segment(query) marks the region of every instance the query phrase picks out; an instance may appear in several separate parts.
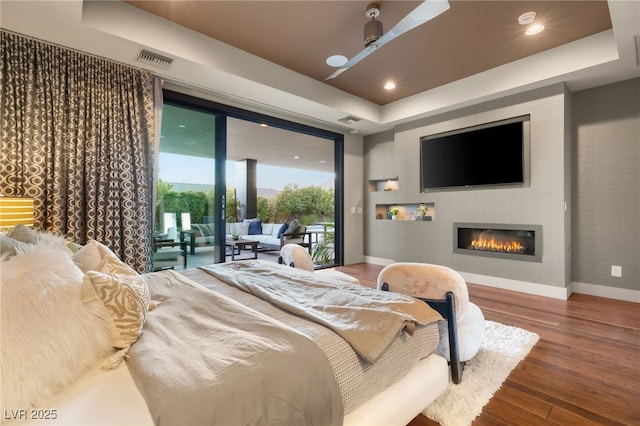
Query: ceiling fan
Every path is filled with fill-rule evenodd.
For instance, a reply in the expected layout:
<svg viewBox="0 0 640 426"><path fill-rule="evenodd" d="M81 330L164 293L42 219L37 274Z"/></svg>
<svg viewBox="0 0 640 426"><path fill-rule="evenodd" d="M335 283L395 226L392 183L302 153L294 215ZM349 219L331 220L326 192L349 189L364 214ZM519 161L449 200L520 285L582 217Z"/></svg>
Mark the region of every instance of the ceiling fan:
<svg viewBox="0 0 640 426"><path fill-rule="evenodd" d="M365 25L364 32L364 39L365 49L360 52L338 68L333 74L325 79L328 80L338 76L348 69L385 44L399 36L432 19L451 8L447 0L425 0L414 9L389 31L382 36L382 23L376 20L380 13L380 7L378 3L368 4L365 15L372 19Z"/></svg>

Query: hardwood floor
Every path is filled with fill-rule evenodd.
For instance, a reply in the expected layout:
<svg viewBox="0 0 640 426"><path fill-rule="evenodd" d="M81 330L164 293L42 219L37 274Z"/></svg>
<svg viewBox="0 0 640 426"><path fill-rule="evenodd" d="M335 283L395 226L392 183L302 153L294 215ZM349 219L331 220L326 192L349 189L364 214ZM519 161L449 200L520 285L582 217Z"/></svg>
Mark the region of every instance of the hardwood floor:
<svg viewBox="0 0 640 426"><path fill-rule="evenodd" d="M481 308L486 319L523 328L537 333L541 338L524 361L520 363L475 420L472 425L640 425L640 304L578 294L574 294L566 301L477 285L468 284L470 299ZM362 283L375 288L377 276L382 266L363 263L336 268L359 278ZM411 421L410 426L438 425L421 415Z"/></svg>

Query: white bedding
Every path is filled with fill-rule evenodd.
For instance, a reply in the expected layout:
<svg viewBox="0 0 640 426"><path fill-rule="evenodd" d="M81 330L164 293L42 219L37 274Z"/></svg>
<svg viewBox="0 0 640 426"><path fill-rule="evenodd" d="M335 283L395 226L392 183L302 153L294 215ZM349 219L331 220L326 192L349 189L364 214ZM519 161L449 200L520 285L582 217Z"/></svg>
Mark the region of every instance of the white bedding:
<svg viewBox="0 0 640 426"><path fill-rule="evenodd" d="M83 354L92 349L101 353L113 346L106 338L104 344L88 347L89 338L79 339L75 347L65 340L64 349L50 350L42 343L41 335L36 332L24 334L33 338L25 348L14 345L3 348L3 371L7 372L5 360L9 359L6 350L15 349L11 359L31 359L33 353L57 355L41 364L50 367L50 374L34 372L28 363L17 362L14 382L5 380L8 374L3 374L2 397L18 395L25 387L24 377L31 379L42 378L35 390L48 386L55 390L53 398L42 392L37 394L29 393L12 405L5 404L6 397L1 399L2 423L37 425L153 425L147 404L137 387L127 363L123 363L113 370L102 370L103 362L99 356L82 365L74 357L70 367L60 360L74 354ZM55 318L68 312L85 311L100 320L97 324L77 320L68 322L61 328L46 333L56 339L87 329L90 336L98 333L101 328L103 318L92 310L92 304L84 301L83 272L74 262L78 254L90 249L99 254L89 243L73 255L60 237L40 236L30 249L2 263L2 300L13 307L14 317L4 318L7 310L3 310L3 325L9 324L9 328L3 328L3 339L12 331L20 335L21 328L10 326L43 318L47 324ZM353 381L335 377L344 386L341 390L351 408L345 419L345 424L381 425L406 424L443 391L448 383L448 371L446 361L437 355L431 355L411 367L391 346L387 352L389 361L402 364L406 367L400 372L395 367L396 378L386 383L380 375L372 382L363 382L367 364L357 362L357 356L352 349L354 360L346 360L347 367L336 368L342 363L339 351L329 358L337 375L345 373L354 379L353 369L362 374ZM306 330L312 335L322 337L317 345L323 348L333 346L325 336L327 328L296 322L294 328L299 331ZM24 289L26 283L42 283L27 296L11 293L8 289ZM79 370L72 380L62 381L55 372L66 371L76 365ZM407 352L416 356L415 361L428 354L411 345L399 344ZM64 283L54 294L67 303L52 304L50 299L54 281ZM35 304L52 311L47 315L29 304L36 296L41 303ZM70 301L80 299L84 302L70 310ZM409 340L420 347L420 340L415 335ZM32 404L37 404L37 409L26 409ZM374 365L383 366L385 361L380 360ZM223 292L232 288L223 284ZM342 346L350 346L339 338ZM103 258L97 255L96 262ZM7 299L7 294L16 296ZM23 364L30 368L21 368Z"/></svg>
<svg viewBox="0 0 640 426"><path fill-rule="evenodd" d="M153 421L143 398L136 386L126 363L114 370L103 370L96 366L70 387L38 410L21 413L9 413L10 416L21 416L19 424L40 425L152 425ZM360 400L344 419L344 425L405 425L444 391L447 385L449 375L446 359L434 354L420 361L398 382L389 386L368 401L369 396L357 398L357 393L351 398L353 402ZM47 419L36 418L33 414L49 414ZM194 275L195 270L186 275Z"/></svg>
<svg viewBox="0 0 640 426"><path fill-rule="evenodd" d="M154 425L143 398L137 389L130 374L126 363L121 363L117 369L111 370L103 370L99 364L83 376L71 387L60 393L45 406L40 407L34 412L28 409L25 421L20 421L16 424L41 425L88 426L114 425L123 426L137 426ZM48 419L37 419L33 414L55 414L55 420L50 415Z"/></svg>
<svg viewBox="0 0 640 426"><path fill-rule="evenodd" d="M58 418L50 420L27 419L14 424L38 425L88 426L92 425L145 426L153 423L143 398L136 388L127 366L125 362L114 370L102 370L98 366L86 374L70 388L60 394L45 407L39 407L44 410L55 410ZM422 360L402 379L345 417L344 425L355 426L390 425L405 425L446 389L449 372L445 359L435 354Z"/></svg>
<svg viewBox="0 0 640 426"><path fill-rule="evenodd" d="M194 281L231 298L257 311L286 324L313 339L325 353L332 367L343 397L344 411L347 415L376 394L387 388L408 372L415 363L432 352L437 346L439 338L437 326L422 326L417 328L413 336L409 338L405 332L395 340L376 363L372 364L363 361L348 343L332 330L313 321L287 312L268 302L220 281L201 269L190 269L181 273ZM275 265L301 277L313 275L312 272Z"/></svg>

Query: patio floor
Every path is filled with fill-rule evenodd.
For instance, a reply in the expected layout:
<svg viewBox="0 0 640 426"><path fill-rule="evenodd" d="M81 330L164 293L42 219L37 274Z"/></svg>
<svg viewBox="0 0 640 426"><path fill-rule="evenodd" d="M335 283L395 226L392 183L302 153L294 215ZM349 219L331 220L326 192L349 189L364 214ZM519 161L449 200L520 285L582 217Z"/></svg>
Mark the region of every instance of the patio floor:
<svg viewBox="0 0 640 426"><path fill-rule="evenodd" d="M192 269L201 266L213 263L215 247L198 247L194 255L188 253L187 258L187 269ZM278 250L272 251L258 251L258 259L267 261L278 262L278 258L280 254ZM243 250L239 257L241 258L245 256L245 251L248 258L252 256L251 250ZM181 265L175 268L175 270L179 271L184 269ZM231 257L227 255L226 260L227 262L231 261Z"/></svg>

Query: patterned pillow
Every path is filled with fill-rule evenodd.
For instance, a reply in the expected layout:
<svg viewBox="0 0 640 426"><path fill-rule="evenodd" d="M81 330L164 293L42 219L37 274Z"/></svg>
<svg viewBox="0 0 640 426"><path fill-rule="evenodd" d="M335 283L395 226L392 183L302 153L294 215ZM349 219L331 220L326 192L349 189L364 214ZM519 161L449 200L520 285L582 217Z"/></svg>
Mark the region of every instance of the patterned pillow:
<svg viewBox="0 0 640 426"><path fill-rule="evenodd" d="M112 345L121 350L107 360L104 367L108 369L117 367L130 347L140 336L150 304L150 295L148 287L137 272L113 255L108 254L104 258L98 271L87 271L84 279L83 300L89 302L98 299L104 304L107 321L110 325L110 330Z"/></svg>

